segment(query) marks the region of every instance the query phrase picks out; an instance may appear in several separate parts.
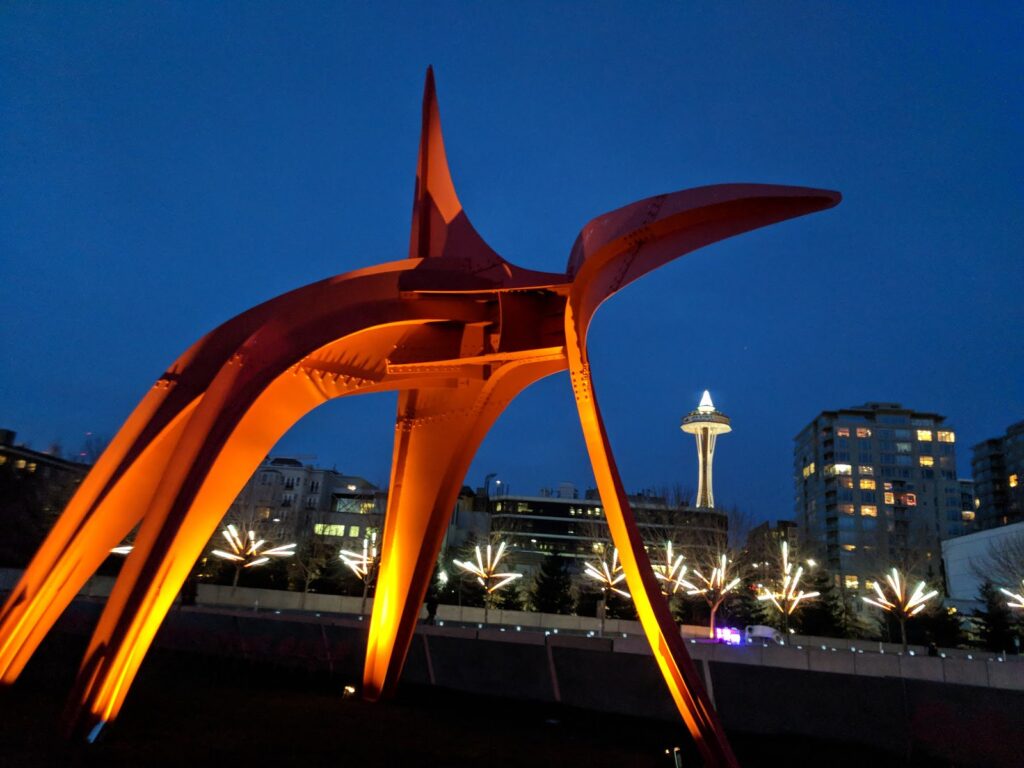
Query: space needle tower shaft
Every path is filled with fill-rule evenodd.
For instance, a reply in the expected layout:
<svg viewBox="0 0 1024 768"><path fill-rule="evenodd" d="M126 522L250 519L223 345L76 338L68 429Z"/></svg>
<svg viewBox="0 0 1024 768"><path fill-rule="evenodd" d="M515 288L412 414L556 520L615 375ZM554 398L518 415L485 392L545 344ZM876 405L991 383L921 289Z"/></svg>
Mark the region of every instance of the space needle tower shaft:
<svg viewBox="0 0 1024 768"><path fill-rule="evenodd" d="M706 389L697 408L684 417L680 428L685 432L694 434L696 440L699 466L698 471L698 493L696 507L701 508L715 508L712 481L712 470L714 453L717 436L731 431L730 420L726 415L716 410L709 393Z"/></svg>

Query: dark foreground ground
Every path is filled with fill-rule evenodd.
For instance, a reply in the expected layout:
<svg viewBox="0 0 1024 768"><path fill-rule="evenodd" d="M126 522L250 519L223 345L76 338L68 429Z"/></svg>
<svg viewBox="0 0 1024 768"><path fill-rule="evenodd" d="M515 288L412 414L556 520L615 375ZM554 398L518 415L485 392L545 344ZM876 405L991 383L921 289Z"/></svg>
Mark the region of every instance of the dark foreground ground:
<svg viewBox="0 0 1024 768"><path fill-rule="evenodd" d="M487 766L498 768L507 766L672 767L666 748L683 746L684 766L700 765L681 725L505 699L473 696L431 688L404 686L396 700L375 706L340 694L349 680L315 678L281 669L152 650L128 698L120 719L108 728L100 742L88 747L68 744L60 738L57 722L82 646L81 639L58 634L44 645L16 686L0 692L0 766L118 766L243 765L306 766ZM733 745L743 766L863 766L936 765L926 760L906 759L856 746L781 736L769 737L731 734Z"/></svg>

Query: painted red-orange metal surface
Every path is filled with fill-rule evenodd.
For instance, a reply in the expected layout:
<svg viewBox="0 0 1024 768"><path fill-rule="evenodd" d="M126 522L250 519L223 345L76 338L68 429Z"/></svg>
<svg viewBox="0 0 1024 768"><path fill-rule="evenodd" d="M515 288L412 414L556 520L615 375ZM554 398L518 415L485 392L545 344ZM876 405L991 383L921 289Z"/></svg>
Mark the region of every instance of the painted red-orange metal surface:
<svg viewBox="0 0 1024 768"><path fill-rule="evenodd" d="M514 267L495 253L473 229L455 193L444 150L432 74L428 70L409 257L330 278L280 296L234 318L199 341L171 366L130 416L79 489L0 612L0 681L12 683L53 623L115 545L138 523L139 532L86 651L69 705L69 726L91 740L114 717L167 610L228 506L275 442L302 416L331 398L389 390L399 391L391 482L364 673L364 695L373 701L392 692L397 684L446 526L472 457L493 422L520 391L544 376L568 369L585 439L609 525L644 631L679 710L708 765L735 765L735 759L658 588L618 474L596 400L587 354L586 333L594 313L604 300L640 276L699 247L742 232L837 205L838 193L805 188L758 185L717 185L657 196L600 216L583 227L564 273L544 273Z"/></svg>

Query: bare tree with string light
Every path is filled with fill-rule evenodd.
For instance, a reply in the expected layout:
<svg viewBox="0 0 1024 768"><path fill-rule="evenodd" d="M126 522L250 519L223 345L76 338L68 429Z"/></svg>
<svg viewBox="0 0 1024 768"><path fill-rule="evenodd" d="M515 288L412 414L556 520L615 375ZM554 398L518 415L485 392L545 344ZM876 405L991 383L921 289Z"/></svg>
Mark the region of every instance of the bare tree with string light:
<svg viewBox="0 0 1024 768"><path fill-rule="evenodd" d="M908 581L894 566L884 579L888 588L883 590L878 580L873 585L876 595L872 597L867 596L861 597L864 601L885 611L897 619L900 626L903 651L908 651L906 628L906 622L925 609L927 601L938 595L937 589L925 594L926 584L920 580L912 593L907 593Z"/></svg>
<svg viewBox="0 0 1024 768"><path fill-rule="evenodd" d="M758 601L768 601L780 612L783 622L784 636L788 644L790 632L790 618L798 609L804 600L813 599L821 594L816 591L806 592L800 588L800 582L804 572L803 566L796 566L790 561L788 541L783 540L780 547L781 559L781 569L779 575L768 585L761 583L757 585L759 592Z"/></svg>
<svg viewBox="0 0 1024 768"><path fill-rule="evenodd" d="M699 596L703 598L710 610L709 636L712 640L715 636L715 618L717 612L728 596L740 584L741 578L731 576L734 563L725 554L721 554L713 567L709 571L705 568L706 575L695 567L692 571L696 579L681 579L681 584L688 596Z"/></svg>
<svg viewBox="0 0 1024 768"><path fill-rule="evenodd" d="M341 550L339 556L342 561L356 576L362 583L362 597L360 611L360 619L364 618L366 611L366 604L370 587L375 583L379 564L379 556L376 541L376 532L374 531L362 540L362 548L360 552L354 552L347 550Z"/></svg>
<svg viewBox="0 0 1024 768"><path fill-rule="evenodd" d="M235 569L232 586L237 586L240 574L243 569L253 568L264 565L274 558L280 558L289 557L295 554L295 543L266 548L269 542L264 539L258 539L255 531L249 530L245 538L239 535L238 531L234 524L230 524L221 532L230 547L230 551L215 549L211 552L214 556L232 563Z"/></svg>
<svg viewBox="0 0 1024 768"><path fill-rule="evenodd" d="M499 572L498 568L505 552L506 544L502 540L495 549L489 542L486 546L486 558L479 544L475 548L476 562L470 561L453 560L454 564L463 571L474 576L485 590L484 609L484 624L488 622L488 612L494 593L522 576L519 572Z"/></svg>

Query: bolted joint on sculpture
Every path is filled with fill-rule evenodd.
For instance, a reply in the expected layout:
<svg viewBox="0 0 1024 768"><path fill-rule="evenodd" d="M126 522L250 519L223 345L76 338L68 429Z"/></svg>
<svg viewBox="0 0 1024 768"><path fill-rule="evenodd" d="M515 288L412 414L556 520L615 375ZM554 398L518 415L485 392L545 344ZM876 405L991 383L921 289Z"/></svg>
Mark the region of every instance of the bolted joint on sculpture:
<svg viewBox="0 0 1024 768"><path fill-rule="evenodd" d="M138 534L87 648L69 703L68 729L91 740L116 716L146 651L190 569L244 483L278 439L306 413L333 398L385 391L399 391L389 495L364 670L364 695L373 701L391 693L397 684L443 536L469 464L489 428L516 395L538 379L568 369L584 437L608 523L644 632L678 709L708 765L735 765L735 759L655 580L613 458L591 379L585 336L599 304L626 285L671 260L723 238L837 205L839 193L808 188L746 184L715 185L659 195L602 215L585 225L572 249L565 272L547 273L515 267L492 250L471 225L456 195L445 155L432 72L427 72L408 258L356 270L286 293L233 318L199 340L174 363L136 407L80 487L0 612L0 682L13 682L54 622L110 551L138 524Z"/></svg>

